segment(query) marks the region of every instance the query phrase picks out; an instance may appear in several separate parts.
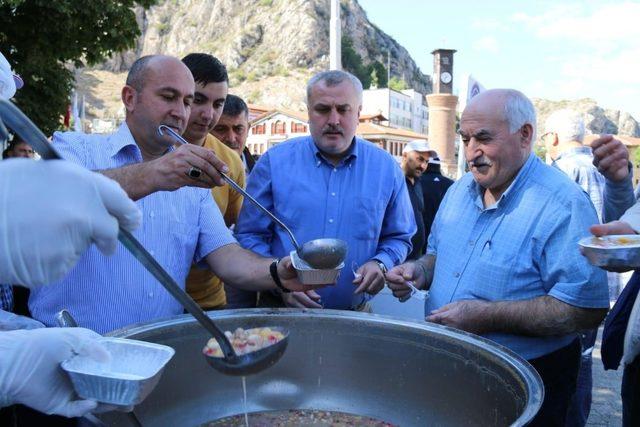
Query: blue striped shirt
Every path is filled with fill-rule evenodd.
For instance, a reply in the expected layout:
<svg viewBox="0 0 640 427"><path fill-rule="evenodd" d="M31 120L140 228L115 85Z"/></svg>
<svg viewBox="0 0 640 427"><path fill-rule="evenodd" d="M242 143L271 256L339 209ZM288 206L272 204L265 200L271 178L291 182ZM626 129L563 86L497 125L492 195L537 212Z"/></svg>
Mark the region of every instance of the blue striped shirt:
<svg viewBox="0 0 640 427"><path fill-rule="evenodd" d="M348 153L335 167L322 156L310 136L290 139L270 149L256 164L248 180L247 191L283 221L292 231L300 244L318 238L340 238L348 243L348 254L337 284L318 290L325 308L350 309L360 304L366 296L352 294L355 289L352 265L359 266L373 258L382 262L389 268L403 261L411 250L411 238L416 232L414 215L402 171L390 155L367 141L356 138ZM251 204L245 202L235 229L238 240L242 246L265 256L285 256L294 248L286 232Z"/></svg>
<svg viewBox="0 0 640 427"><path fill-rule="evenodd" d="M116 253L109 257L102 255L93 245L84 253L78 263L62 281L30 292L29 307L34 318L49 326L54 325L54 315L61 309L68 309L79 325L103 333L135 323L163 318L182 313L183 309L122 245L118 245ZM172 192L159 191L136 201L143 214L142 225L133 234L179 284L183 287L192 262L198 262L219 247L235 242L213 201L210 190L192 187L184 187ZM84 134L72 132L54 134L53 144L63 157L93 170L104 170L142 162L142 156L127 126L123 124L116 133L109 135Z"/></svg>
<svg viewBox="0 0 640 427"><path fill-rule="evenodd" d="M590 235L589 226L598 222L593 205L586 194L560 171L542 162L532 153L513 182L495 205L484 209L481 189L474 180L471 173L467 173L449 189L436 216L428 243L428 253L436 255L435 275L425 307L427 313L456 300L475 299L490 301L505 301L525 300L547 295L574 306L589 308L608 308L609 304L606 275L604 271L591 265L580 253L577 243L580 238ZM488 333L486 337L508 347L526 359L532 359L552 352L570 343L577 334L546 337L531 337L501 333Z"/></svg>
<svg viewBox="0 0 640 427"><path fill-rule="evenodd" d="M586 191L594 205L600 221L605 223L619 219L635 202L632 183L632 176L631 172L624 181L618 182L607 180L597 169L593 164L593 154L591 148L587 146L571 148L562 152L551 164L561 170Z"/></svg>

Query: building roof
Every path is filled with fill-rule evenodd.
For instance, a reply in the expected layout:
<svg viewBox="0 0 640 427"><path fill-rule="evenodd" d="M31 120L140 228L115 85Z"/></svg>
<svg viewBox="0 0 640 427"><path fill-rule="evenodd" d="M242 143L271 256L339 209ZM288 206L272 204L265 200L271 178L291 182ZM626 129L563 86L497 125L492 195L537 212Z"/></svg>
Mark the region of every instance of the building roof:
<svg viewBox="0 0 640 427"><path fill-rule="evenodd" d="M296 120L306 123L308 122L308 117L306 113L285 109L271 109L263 113L253 119L250 124L251 125L257 124L257 123L268 119L278 114L282 114L290 117Z"/></svg>
<svg viewBox="0 0 640 427"><path fill-rule="evenodd" d="M428 135L423 134L408 130L399 128L395 128L388 126L367 122L361 122L358 126L356 133L365 139L379 137L377 138L386 137L386 138L393 137L398 137L410 139L421 139L428 140Z"/></svg>
<svg viewBox="0 0 640 427"><path fill-rule="evenodd" d="M621 141L625 146L630 147L635 147L640 146L640 138L636 137L627 136L621 135L612 135ZM584 144L589 144L600 136L600 135L589 134L584 137Z"/></svg>
<svg viewBox="0 0 640 427"><path fill-rule="evenodd" d="M380 121L386 121L388 120L383 114L379 113L375 113L373 114L361 114L359 120L361 122L373 121L374 119Z"/></svg>

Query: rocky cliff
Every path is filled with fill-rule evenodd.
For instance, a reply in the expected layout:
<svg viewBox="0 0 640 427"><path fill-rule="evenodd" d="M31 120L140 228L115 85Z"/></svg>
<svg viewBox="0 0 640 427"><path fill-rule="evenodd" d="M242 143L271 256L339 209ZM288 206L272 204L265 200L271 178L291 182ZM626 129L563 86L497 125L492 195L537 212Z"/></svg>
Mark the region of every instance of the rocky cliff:
<svg viewBox="0 0 640 427"><path fill-rule="evenodd" d="M328 68L330 0L161 0L157 5L148 10L138 9L137 14L142 34L133 50L117 55L102 66L103 71L121 72L128 69L135 58L145 54L164 53L180 57L190 52L210 52L228 66L231 80L231 92L241 95L253 103L300 109L304 107L304 84L313 72ZM375 60L387 64L387 51L391 56L391 75L403 78L411 88L427 93L431 92L431 78L421 72L407 51L392 38L368 21L366 14L356 0L341 0L342 35L348 37L365 65Z"/></svg>
<svg viewBox="0 0 640 427"><path fill-rule="evenodd" d="M544 123L549 114L559 109L567 108L572 109L582 114L585 121L585 125L588 133L595 134L618 134L627 136L640 137L640 126L636 120L628 113L617 110L609 109L605 109L597 105L596 101L588 98L570 101L566 100L560 101L553 101L535 98L532 100L538 113L538 135L544 134Z"/></svg>

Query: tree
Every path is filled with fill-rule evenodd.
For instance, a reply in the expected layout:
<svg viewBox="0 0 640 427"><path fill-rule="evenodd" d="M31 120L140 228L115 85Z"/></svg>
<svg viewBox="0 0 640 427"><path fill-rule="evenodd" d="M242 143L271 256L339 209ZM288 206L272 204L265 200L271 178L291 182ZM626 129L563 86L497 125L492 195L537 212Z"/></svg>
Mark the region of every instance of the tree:
<svg viewBox="0 0 640 427"><path fill-rule="evenodd" d="M138 5L147 8L158 0L93 0L89 1L63 0L0 0L0 49L16 72L24 79L25 85L16 95L16 103L47 136L60 127L60 118L67 109L74 80L72 68L99 63L112 54L132 47L140 33L133 8Z"/></svg>
<svg viewBox="0 0 640 427"><path fill-rule="evenodd" d="M370 88L378 88L379 84L379 81L377 76L377 72L375 68L371 71L370 78Z"/></svg>
<svg viewBox="0 0 640 427"><path fill-rule="evenodd" d="M399 91L406 89L407 89L407 86L405 81L395 76L394 76L390 78L389 85L388 87L394 90Z"/></svg>
<svg viewBox="0 0 640 427"><path fill-rule="evenodd" d="M385 67L378 61L374 61L367 65L364 65L363 60L353 47L351 39L343 35L341 43L341 57L343 69L355 75L361 82L364 88L369 88L373 83L373 77L377 77L377 82L376 86L382 88L387 86L387 72Z"/></svg>

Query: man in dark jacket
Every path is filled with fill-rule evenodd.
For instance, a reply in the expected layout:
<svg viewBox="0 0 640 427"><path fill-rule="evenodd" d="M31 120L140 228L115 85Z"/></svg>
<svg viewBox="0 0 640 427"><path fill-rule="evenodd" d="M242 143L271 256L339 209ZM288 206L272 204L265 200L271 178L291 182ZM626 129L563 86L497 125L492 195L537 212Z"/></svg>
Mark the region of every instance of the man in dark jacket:
<svg viewBox="0 0 640 427"><path fill-rule="evenodd" d="M435 154L434 156L429 158L426 170L422 175L420 179L421 183L424 202L423 216L425 232L425 241L420 253L425 253L427 241L434 218L442 200L448 188L452 185L454 181L446 177L441 174L439 157Z"/></svg>

